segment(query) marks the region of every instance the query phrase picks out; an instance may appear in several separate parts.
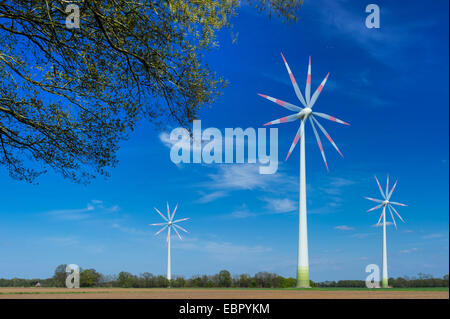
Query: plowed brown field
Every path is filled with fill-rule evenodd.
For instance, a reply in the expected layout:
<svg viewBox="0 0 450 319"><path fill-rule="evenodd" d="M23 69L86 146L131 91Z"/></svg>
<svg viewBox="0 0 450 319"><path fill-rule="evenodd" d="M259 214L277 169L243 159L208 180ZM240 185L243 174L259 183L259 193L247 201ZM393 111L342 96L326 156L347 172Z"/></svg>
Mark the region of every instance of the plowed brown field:
<svg viewBox="0 0 450 319"><path fill-rule="evenodd" d="M112 288L85 288L77 289L55 288L0 288L0 299L114 299L449 299L449 291L435 290L426 290L422 291L418 290L354 290L350 289L346 290L303 290L239 289L178 289L174 288L166 289L134 289Z"/></svg>

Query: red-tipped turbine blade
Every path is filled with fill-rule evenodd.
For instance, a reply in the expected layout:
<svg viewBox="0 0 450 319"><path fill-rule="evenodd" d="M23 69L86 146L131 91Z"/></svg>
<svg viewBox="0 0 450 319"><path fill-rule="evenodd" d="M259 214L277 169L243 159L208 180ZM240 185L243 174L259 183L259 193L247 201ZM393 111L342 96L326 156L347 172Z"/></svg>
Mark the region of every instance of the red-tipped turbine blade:
<svg viewBox="0 0 450 319"><path fill-rule="evenodd" d="M322 126L315 118L316 117L312 116L311 117L316 124L317 124L319 128L329 141L341 156L341 157L345 157L343 155L328 133L327 132Z"/></svg>
<svg viewBox="0 0 450 319"><path fill-rule="evenodd" d="M156 231L155 236L162 232L162 231L168 227L167 225L165 226L157 232Z"/></svg>
<svg viewBox="0 0 450 319"><path fill-rule="evenodd" d="M180 240L183 240L176 228L173 228Z"/></svg>
<svg viewBox="0 0 450 319"><path fill-rule="evenodd" d="M388 206L389 211L395 227L397 229L396 221L395 220L394 216L390 207Z"/></svg>
<svg viewBox="0 0 450 319"><path fill-rule="evenodd" d="M323 88L325 85L330 73L328 73L325 78L316 90L313 95L309 104L308 104L310 107L311 108L313 107Z"/></svg>
<svg viewBox="0 0 450 319"><path fill-rule="evenodd" d="M177 220L176 220L171 223L175 223L183 221L190 219L191 218L185 218Z"/></svg>
<svg viewBox="0 0 450 319"><path fill-rule="evenodd" d="M177 203L175 208L172 214L171 219L172 221L174 217L177 210L178 204L179 203Z"/></svg>
<svg viewBox="0 0 450 319"><path fill-rule="evenodd" d="M391 196L397 184L397 179L389 193L388 198L387 196L388 201Z"/></svg>
<svg viewBox="0 0 450 319"><path fill-rule="evenodd" d="M166 225L166 223L156 223L152 224L148 224L151 226L157 226Z"/></svg>
<svg viewBox="0 0 450 319"><path fill-rule="evenodd" d="M190 233L188 231L181 227L182 226L176 225L174 224L175 227L178 228L183 231L187 233Z"/></svg>
<svg viewBox="0 0 450 319"><path fill-rule="evenodd" d="M378 203L382 203L384 201L376 199L368 197L364 197L364 198Z"/></svg>
<svg viewBox="0 0 450 319"><path fill-rule="evenodd" d="M394 207L390 205L390 206L401 220L404 224L405 222L403 219Z"/></svg>
<svg viewBox="0 0 450 319"><path fill-rule="evenodd" d="M154 208L158 213L164 220L168 221L168 220L155 206Z"/></svg>
<svg viewBox="0 0 450 319"><path fill-rule="evenodd" d="M328 120L342 124L346 125L350 125L350 124L343 121L327 114L318 112L313 112L313 114Z"/></svg>
<svg viewBox="0 0 450 319"><path fill-rule="evenodd" d="M287 70L292 84L297 97L302 104L303 105L306 107L307 104L306 103L303 97L295 79L284 57L282 53L281 53L285 66Z"/></svg>
<svg viewBox="0 0 450 319"><path fill-rule="evenodd" d="M170 212L169 204L167 200L167 215L170 220L171 215Z"/></svg>
<svg viewBox="0 0 450 319"><path fill-rule="evenodd" d="M377 178L375 175L375 177L376 181L380 192L383 198L386 199L386 197Z"/></svg>
<svg viewBox="0 0 450 319"><path fill-rule="evenodd" d="M404 206L406 207L408 205L400 203L396 202L392 202L392 200L390 203L395 205Z"/></svg>
<svg viewBox="0 0 450 319"><path fill-rule="evenodd" d="M323 159L327 170L328 172L329 170L326 159L322 144L319 136L316 130L314 123L310 117L309 119L312 126L315 137Z"/></svg>
<svg viewBox="0 0 450 319"><path fill-rule="evenodd" d="M306 85L305 90L305 95L307 104L311 103L310 102L310 98L311 84L311 57L309 57L308 70Z"/></svg>
<svg viewBox="0 0 450 319"><path fill-rule="evenodd" d="M295 121L298 117L298 114L294 114L289 116L288 116L268 122L269 123L264 124L264 126L277 124L289 122Z"/></svg>
<svg viewBox="0 0 450 319"><path fill-rule="evenodd" d="M381 204L379 205L378 205L366 211L369 212L375 210L382 207L384 205Z"/></svg>
<svg viewBox="0 0 450 319"><path fill-rule="evenodd" d="M382 212L378 221L376 225L378 226L379 225L381 220L383 216L383 213L385 212Z"/></svg>
<svg viewBox="0 0 450 319"><path fill-rule="evenodd" d="M389 186L389 173L387 176L386 189L385 193L386 197L388 196L389 192L388 188Z"/></svg>
<svg viewBox="0 0 450 319"><path fill-rule="evenodd" d="M262 94L257 94L260 96L281 106L289 110L296 112L299 112L303 109L302 108L287 102Z"/></svg>
<svg viewBox="0 0 450 319"><path fill-rule="evenodd" d="M287 161L292 152L296 145L298 141L301 137L303 133L304 125L305 121L304 118L301 122L301 124L298 130L290 147L289 151L285 160L286 161Z"/></svg>

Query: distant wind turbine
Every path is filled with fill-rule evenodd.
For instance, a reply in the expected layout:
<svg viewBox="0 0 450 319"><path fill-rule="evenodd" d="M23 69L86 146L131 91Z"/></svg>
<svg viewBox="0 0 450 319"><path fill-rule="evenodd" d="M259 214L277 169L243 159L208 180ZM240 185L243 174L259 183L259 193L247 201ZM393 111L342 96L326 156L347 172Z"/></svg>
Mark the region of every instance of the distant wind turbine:
<svg viewBox="0 0 450 319"><path fill-rule="evenodd" d="M297 287L306 288L310 288L309 273L308 248L307 227L306 192L305 155L305 122L309 119L325 165L328 171L327 162L320 138L317 132L315 125L316 124L325 136L341 156L343 156L339 149L325 129L317 120L316 116L342 124L349 125L349 124L332 116L322 113L311 111L325 85L329 75L329 72L325 78L311 97L311 58L309 58L308 72L307 76L305 92L306 101L303 96L293 75L282 53L281 54L287 70L296 95L304 108L292 104L266 95L260 94L260 96L296 113L267 123L264 125L270 125L283 123L300 120L300 126L292 143L286 158L287 160L300 139L300 185L299 208L299 231L298 254L297 281Z"/></svg>
<svg viewBox="0 0 450 319"><path fill-rule="evenodd" d="M384 193L378 180L376 176L375 177L377 184L383 200L366 197L365 198L380 204L366 211L369 212L382 208L382 212L378 221L376 225L378 226L383 219L383 233L382 256L382 267L382 288L389 288L388 281L387 256L386 237L386 208L388 208L391 217L394 225L397 230L396 220L395 222L394 213L399 217L402 222L404 221L393 205L408 206L401 203L390 201L393 192L397 184L397 180L394 184L391 190L389 192L389 174L387 177L386 189L385 193Z"/></svg>
<svg viewBox="0 0 450 319"><path fill-rule="evenodd" d="M167 201L167 217L162 214L158 209L154 207L155 211L166 221L162 223L149 224L152 226L163 226L159 231L155 233L155 236L162 232L167 228L168 230L167 234L168 250L167 278L170 282L171 278L171 231L172 227L175 232L181 241L183 239L176 228L187 233L189 232L177 224L175 224L184 221L190 219L188 218L179 219L174 221L173 219L175 215L178 205L176 205L174 210L172 214L170 213L169 204Z"/></svg>

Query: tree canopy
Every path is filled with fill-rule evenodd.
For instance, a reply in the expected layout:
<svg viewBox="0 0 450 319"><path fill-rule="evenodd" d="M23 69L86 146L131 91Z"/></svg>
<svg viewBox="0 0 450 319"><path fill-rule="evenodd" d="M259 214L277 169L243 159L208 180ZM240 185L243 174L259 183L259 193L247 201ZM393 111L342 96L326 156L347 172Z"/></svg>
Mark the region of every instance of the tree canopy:
<svg viewBox="0 0 450 319"><path fill-rule="evenodd" d="M117 275L104 275L98 272L94 269L86 269L81 271L80 276L80 287L111 287L134 288L159 288L171 286L175 288L186 287L197 287L206 288L221 287L226 288L230 287L237 288L292 288L296 286L296 279L291 277L284 277L275 273L263 272L259 272L252 276L248 274L236 274L232 277L229 271L223 270L217 274L211 275L197 275L190 277L177 276L169 281L164 275L154 275L148 272L138 275L123 271ZM53 277L45 279L28 279L18 278L6 279L0 278L0 287L29 287L34 286L39 282L44 287L65 287L65 279L67 275L65 272L66 265L59 265L56 269ZM390 285L395 288L436 287L448 287L449 283L447 274L440 278L418 273L418 278L405 276L396 278L389 278ZM366 285L364 280L340 280L336 281L310 282L311 287L328 288L340 287L355 288L364 288Z"/></svg>
<svg viewBox="0 0 450 319"><path fill-rule="evenodd" d="M117 164L116 154L120 141L127 138L139 119L145 118L160 126L172 122L183 126L195 119L201 106L212 105L226 83L204 61L205 52L217 46L217 31L231 27L231 20L241 4L238 0L227 0L107 1L83 0L77 1L55 0L51 1L3 0L0 4L0 166L5 166L11 177L31 182L50 167L66 178L85 183L99 175L108 175L108 169ZM295 14L302 0L247 0L247 4L259 11L280 17L287 22L296 21ZM71 3L79 5L79 27L68 27L66 7Z"/></svg>

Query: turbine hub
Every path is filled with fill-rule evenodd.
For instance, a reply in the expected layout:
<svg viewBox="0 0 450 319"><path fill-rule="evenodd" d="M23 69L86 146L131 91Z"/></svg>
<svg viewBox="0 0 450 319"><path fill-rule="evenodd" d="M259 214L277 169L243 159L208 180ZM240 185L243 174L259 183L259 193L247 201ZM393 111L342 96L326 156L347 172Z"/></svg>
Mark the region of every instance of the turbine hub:
<svg viewBox="0 0 450 319"><path fill-rule="evenodd" d="M301 118L303 117L306 118L311 115L312 111L311 108L307 107L303 109L298 113L298 117Z"/></svg>
<svg viewBox="0 0 450 319"><path fill-rule="evenodd" d="M309 116L312 112L312 111L310 107L306 107L304 110L305 112L305 116Z"/></svg>
<svg viewBox="0 0 450 319"><path fill-rule="evenodd" d="M382 202L383 206L386 206L390 203L388 202L390 201L386 200Z"/></svg>

